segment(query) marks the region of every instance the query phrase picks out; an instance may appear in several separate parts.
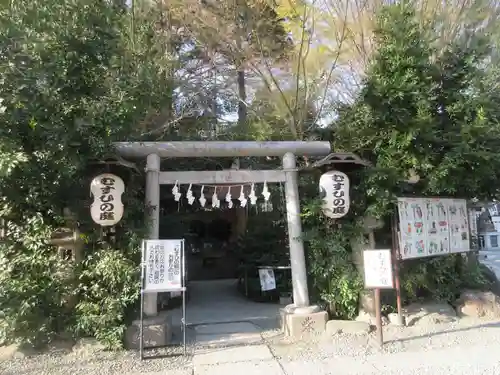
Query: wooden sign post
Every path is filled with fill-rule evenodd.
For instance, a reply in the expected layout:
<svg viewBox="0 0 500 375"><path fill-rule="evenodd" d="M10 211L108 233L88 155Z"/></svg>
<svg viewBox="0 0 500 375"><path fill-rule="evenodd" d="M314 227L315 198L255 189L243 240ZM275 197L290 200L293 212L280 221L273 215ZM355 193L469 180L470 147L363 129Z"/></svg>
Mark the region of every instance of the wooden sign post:
<svg viewBox="0 0 500 375"><path fill-rule="evenodd" d="M365 289L374 289L374 308L376 315L376 319L377 337L379 345L383 346L382 317L380 293L381 289L393 289L393 282L392 253L390 249L371 249L364 251L364 275Z"/></svg>

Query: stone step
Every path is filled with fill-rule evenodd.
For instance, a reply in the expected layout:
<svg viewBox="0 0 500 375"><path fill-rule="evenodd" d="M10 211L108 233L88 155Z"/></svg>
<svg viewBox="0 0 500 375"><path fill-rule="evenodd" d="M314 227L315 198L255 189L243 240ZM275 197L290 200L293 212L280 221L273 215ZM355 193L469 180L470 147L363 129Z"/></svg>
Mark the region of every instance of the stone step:
<svg viewBox="0 0 500 375"><path fill-rule="evenodd" d="M194 328L196 335L196 342L198 346L223 346L244 345L248 345L260 343L263 341L260 330L258 327L251 323L247 322L236 322L232 323L208 324L195 326Z"/></svg>

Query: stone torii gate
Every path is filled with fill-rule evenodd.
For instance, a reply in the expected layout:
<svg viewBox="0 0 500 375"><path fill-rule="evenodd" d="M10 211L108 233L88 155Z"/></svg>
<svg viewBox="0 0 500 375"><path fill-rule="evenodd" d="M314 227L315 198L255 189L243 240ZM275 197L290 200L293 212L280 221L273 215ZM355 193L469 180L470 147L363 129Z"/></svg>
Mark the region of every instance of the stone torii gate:
<svg viewBox="0 0 500 375"><path fill-rule="evenodd" d="M300 141L284 142L227 142L209 141L205 142L119 142L114 144L117 154L126 159L146 159L146 204L154 209L148 211L150 224L148 239L159 239L159 217L160 185L181 184L195 184L206 185L229 184L272 183L285 182L286 205L294 304L287 307L286 313L304 315L317 313L319 309L315 306L310 306L307 282L307 277L300 214L298 186L298 171L296 167L296 156L325 156L329 154L331 149L329 142L304 142ZM160 162L162 158L203 157L235 157L282 157L283 170L254 170L194 171L160 171ZM147 316L153 317L157 315L157 294L146 294L145 299L144 311Z"/></svg>

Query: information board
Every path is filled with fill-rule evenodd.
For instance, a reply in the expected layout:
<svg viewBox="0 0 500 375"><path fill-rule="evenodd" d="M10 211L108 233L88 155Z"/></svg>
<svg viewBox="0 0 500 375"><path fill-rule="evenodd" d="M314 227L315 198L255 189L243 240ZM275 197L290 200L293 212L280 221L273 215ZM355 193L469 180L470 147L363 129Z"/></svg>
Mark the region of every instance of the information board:
<svg viewBox="0 0 500 375"><path fill-rule="evenodd" d="M399 230L399 250L401 259L407 259L466 252L471 251L470 240L469 216L465 200L440 198L398 198Z"/></svg>
<svg viewBox="0 0 500 375"><path fill-rule="evenodd" d="M184 240L145 240L143 246L143 293L172 292L178 292L183 290L184 258Z"/></svg>
<svg viewBox="0 0 500 375"><path fill-rule="evenodd" d="M172 239L170 240L142 240L141 288L140 315L139 349L141 361L144 358L144 349L149 349L144 347L144 297L146 293L171 292L181 292L182 298L182 315L181 322L183 350L186 355L186 317L185 256L184 239Z"/></svg>
<svg viewBox="0 0 500 375"><path fill-rule="evenodd" d="M364 264L364 273L365 289L389 289L393 288L393 283L392 254L390 249L381 249L377 250L365 250L363 254Z"/></svg>
<svg viewBox="0 0 500 375"><path fill-rule="evenodd" d="M263 268L258 270L259 274L259 277L262 291L266 291L275 290L276 288L276 283L274 271L272 268Z"/></svg>

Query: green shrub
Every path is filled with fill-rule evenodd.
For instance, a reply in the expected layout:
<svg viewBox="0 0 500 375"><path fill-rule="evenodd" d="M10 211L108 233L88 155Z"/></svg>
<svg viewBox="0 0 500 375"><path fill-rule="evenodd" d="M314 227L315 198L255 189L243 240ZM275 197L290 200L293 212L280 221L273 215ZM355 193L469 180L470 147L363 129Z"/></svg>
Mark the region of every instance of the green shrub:
<svg viewBox="0 0 500 375"><path fill-rule="evenodd" d="M43 218L39 215L26 219L25 224L19 225L9 222L6 240L0 244L0 320L3 320L0 336L7 340L35 346L40 346L50 341L59 332L63 329L68 318L68 312L65 308L65 302L72 292L70 282L65 271L68 263L62 261L54 247L48 244L49 239L52 228L43 223Z"/></svg>
<svg viewBox="0 0 500 375"><path fill-rule="evenodd" d="M76 313L74 330L78 336L91 336L96 338L109 349L117 349L122 347L127 320L126 320L128 309L135 304L139 297L140 287L140 273L138 265L127 258L122 251L109 248L105 248L97 251L85 260L82 271L79 277L79 284L78 289L80 298L76 308Z"/></svg>

